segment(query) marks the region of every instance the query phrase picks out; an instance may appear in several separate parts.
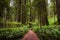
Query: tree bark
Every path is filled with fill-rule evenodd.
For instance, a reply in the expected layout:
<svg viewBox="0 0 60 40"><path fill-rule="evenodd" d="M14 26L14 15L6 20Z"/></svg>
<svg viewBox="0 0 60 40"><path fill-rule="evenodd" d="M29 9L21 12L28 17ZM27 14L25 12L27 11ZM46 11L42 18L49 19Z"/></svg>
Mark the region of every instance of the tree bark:
<svg viewBox="0 0 60 40"><path fill-rule="evenodd" d="M37 5L39 6L38 10L39 14L40 23L41 27L43 25L49 25L47 15L48 15L46 5L46 0L44 0L40 1L41 2Z"/></svg>
<svg viewBox="0 0 60 40"><path fill-rule="evenodd" d="M22 0L22 22L25 26L27 22L26 17L27 16L26 11L26 0Z"/></svg>
<svg viewBox="0 0 60 40"><path fill-rule="evenodd" d="M60 26L60 0L56 0L56 5L57 13L58 23Z"/></svg>

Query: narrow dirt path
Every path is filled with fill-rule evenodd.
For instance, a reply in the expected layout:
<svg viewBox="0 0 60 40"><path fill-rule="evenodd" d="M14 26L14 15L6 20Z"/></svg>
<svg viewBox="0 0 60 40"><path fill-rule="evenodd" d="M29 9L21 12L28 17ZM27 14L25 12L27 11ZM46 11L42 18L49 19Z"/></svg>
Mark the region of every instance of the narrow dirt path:
<svg viewBox="0 0 60 40"><path fill-rule="evenodd" d="M35 33L31 30L27 31L29 32L20 40L39 40L39 39L36 33Z"/></svg>

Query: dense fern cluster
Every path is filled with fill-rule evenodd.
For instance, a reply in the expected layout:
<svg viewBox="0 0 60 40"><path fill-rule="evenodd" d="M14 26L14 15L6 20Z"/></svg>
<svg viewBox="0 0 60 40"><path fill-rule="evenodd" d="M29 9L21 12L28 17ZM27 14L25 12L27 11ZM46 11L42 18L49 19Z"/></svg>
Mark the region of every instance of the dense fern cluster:
<svg viewBox="0 0 60 40"><path fill-rule="evenodd" d="M59 30L60 27L52 26L45 26L43 27L32 27L32 30L37 34L40 39L41 40L60 40L60 28ZM18 27L16 28L4 28L2 29L1 27L0 32L0 40L16 40L20 39L27 33L30 28L28 27Z"/></svg>

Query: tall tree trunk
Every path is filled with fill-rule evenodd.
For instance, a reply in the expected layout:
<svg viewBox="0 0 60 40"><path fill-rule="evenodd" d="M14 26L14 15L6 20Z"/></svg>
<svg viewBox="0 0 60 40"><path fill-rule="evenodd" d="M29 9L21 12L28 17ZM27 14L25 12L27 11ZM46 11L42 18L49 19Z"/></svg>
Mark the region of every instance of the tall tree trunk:
<svg viewBox="0 0 60 40"><path fill-rule="evenodd" d="M26 13L26 0L22 0L22 22L25 26L27 22L26 17L27 16Z"/></svg>
<svg viewBox="0 0 60 40"><path fill-rule="evenodd" d="M21 8L21 1L23 0L19 0L18 3L18 7L17 5L18 9L18 22L21 22L22 21L22 17Z"/></svg>
<svg viewBox="0 0 60 40"><path fill-rule="evenodd" d="M32 23L31 25L32 19L32 10L31 12L32 7L31 0L29 0L30 4L30 21L29 26L31 29Z"/></svg>
<svg viewBox="0 0 60 40"><path fill-rule="evenodd" d="M40 1L39 5L38 3L39 7L38 9L39 13L40 25L49 25L47 15L48 14L47 11L46 4L46 0L41 0L43 1Z"/></svg>
<svg viewBox="0 0 60 40"><path fill-rule="evenodd" d="M60 26L60 0L56 0L56 5L57 13L58 23Z"/></svg>
<svg viewBox="0 0 60 40"><path fill-rule="evenodd" d="M14 9L15 21L20 22L21 22L21 0L14 0L14 5L15 3L14 8Z"/></svg>
<svg viewBox="0 0 60 40"><path fill-rule="evenodd" d="M20 22L22 23L22 11L21 13L22 5L22 0L14 0L14 5L15 3L14 8L14 14L15 22L21 23ZM19 27L22 25L18 24L15 26Z"/></svg>
<svg viewBox="0 0 60 40"><path fill-rule="evenodd" d="M6 15L9 12L9 6L11 6L9 5L10 4L10 0L0 0L0 18L2 18L2 20L1 20L1 25L0 25L1 27L6 27ZM8 12L6 13L6 12ZM7 17L8 17L8 16ZM2 26L1 25L2 25Z"/></svg>
<svg viewBox="0 0 60 40"><path fill-rule="evenodd" d="M0 13L0 28L3 27L3 14L1 10Z"/></svg>

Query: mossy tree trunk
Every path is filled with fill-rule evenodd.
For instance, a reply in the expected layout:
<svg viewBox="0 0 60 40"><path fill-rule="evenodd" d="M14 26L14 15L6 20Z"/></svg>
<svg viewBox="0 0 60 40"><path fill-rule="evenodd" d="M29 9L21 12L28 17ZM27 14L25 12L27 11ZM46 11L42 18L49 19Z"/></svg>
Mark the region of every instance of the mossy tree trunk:
<svg viewBox="0 0 60 40"><path fill-rule="evenodd" d="M26 17L27 19L26 8L26 0L22 0L22 4L21 2L22 6L21 8L23 9L21 9L22 13L22 24L26 25L27 24L27 20Z"/></svg>
<svg viewBox="0 0 60 40"><path fill-rule="evenodd" d="M21 17L22 19L21 14L21 0L14 0L14 9L15 21L20 22L21 22Z"/></svg>

